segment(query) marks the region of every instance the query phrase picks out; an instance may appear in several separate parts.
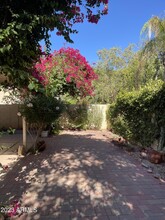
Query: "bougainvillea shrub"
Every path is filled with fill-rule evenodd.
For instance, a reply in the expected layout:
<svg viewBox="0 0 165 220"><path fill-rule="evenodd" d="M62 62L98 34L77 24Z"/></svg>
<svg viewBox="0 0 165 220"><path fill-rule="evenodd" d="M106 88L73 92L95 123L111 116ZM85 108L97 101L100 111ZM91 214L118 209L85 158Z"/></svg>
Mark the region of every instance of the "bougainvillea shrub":
<svg viewBox="0 0 165 220"><path fill-rule="evenodd" d="M58 51L55 51L51 54L47 56L43 56L40 58L40 62L36 63L33 73L34 78L36 83L35 84L33 80L29 87L31 89L35 88L36 89L40 88L45 89L47 94L49 94L57 96L61 94L65 94L67 93L72 96L89 96L93 95L93 91L94 89L92 85L92 81L97 79L97 76L92 68L87 61L85 57L82 56L78 50L74 49L67 47L69 48L62 48Z"/></svg>

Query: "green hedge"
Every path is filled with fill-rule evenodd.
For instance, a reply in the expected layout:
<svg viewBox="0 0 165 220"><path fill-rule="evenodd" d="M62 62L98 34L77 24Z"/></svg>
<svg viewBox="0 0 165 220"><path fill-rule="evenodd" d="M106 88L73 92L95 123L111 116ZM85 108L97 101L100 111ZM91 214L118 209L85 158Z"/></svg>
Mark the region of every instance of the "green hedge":
<svg viewBox="0 0 165 220"><path fill-rule="evenodd" d="M153 143L155 139L160 139L160 128L165 125L165 83L159 80L157 81L152 81L144 87L137 91L122 93L118 96L116 102L110 106L107 117L110 122L112 130L127 139L135 143L137 143L143 146L149 146Z"/></svg>

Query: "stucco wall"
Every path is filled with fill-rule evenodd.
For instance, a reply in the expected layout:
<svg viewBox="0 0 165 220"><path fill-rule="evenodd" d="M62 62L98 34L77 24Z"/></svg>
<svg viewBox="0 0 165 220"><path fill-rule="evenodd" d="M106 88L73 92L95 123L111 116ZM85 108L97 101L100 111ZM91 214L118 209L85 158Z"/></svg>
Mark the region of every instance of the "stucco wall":
<svg viewBox="0 0 165 220"><path fill-rule="evenodd" d="M6 92L5 94L3 91L0 91L0 104L6 104L4 100L5 96L9 95L10 94Z"/></svg>
<svg viewBox="0 0 165 220"><path fill-rule="evenodd" d="M19 106L17 104L13 104L11 105L0 105L0 129L3 128L7 128L11 127L13 128L20 129L22 126L22 121L21 117L18 117L17 115Z"/></svg>
<svg viewBox="0 0 165 220"><path fill-rule="evenodd" d="M19 111L19 105L15 104L0 104L0 129L4 127L4 128L8 128L10 127L18 129L21 129L22 127L22 118L17 116L17 114ZM106 130L107 128L106 112L108 107L108 105L101 105L97 104L99 105L89 105L87 109L89 109L86 111L90 111L91 107L93 109L92 116L93 124L96 120L97 121L98 116L99 117L101 121L100 122L100 130ZM75 106L73 105L74 106L69 106L72 108ZM96 114L100 113L99 114L99 115Z"/></svg>

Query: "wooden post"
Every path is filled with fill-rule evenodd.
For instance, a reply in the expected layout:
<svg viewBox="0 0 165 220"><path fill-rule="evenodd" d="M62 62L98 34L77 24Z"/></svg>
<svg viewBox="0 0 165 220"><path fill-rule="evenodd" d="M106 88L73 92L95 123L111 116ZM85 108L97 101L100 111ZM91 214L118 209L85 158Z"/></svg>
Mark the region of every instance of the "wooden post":
<svg viewBox="0 0 165 220"><path fill-rule="evenodd" d="M27 138L26 125L26 118L24 117L22 118L23 128L23 146L26 150L27 146Z"/></svg>

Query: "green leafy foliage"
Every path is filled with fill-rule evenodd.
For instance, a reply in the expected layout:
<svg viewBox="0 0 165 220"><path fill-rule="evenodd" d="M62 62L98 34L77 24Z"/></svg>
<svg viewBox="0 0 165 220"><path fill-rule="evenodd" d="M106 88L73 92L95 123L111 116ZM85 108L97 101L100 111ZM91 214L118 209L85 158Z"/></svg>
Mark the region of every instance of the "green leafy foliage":
<svg viewBox="0 0 165 220"><path fill-rule="evenodd" d="M101 128L103 117L103 113L101 108L97 105L90 105L82 104L79 104L75 105L66 105L66 106L65 110L61 116L58 121L59 122L54 124L56 128L65 129L77 130L84 129L94 129L98 130Z"/></svg>
<svg viewBox="0 0 165 220"><path fill-rule="evenodd" d="M113 131L121 135L127 139L134 142L138 143L144 146L150 146L154 140L160 138L160 130L161 126L165 123L165 85L163 81L159 80L157 81L152 81L138 91L134 91L125 93L121 93L114 104L110 106L108 115Z"/></svg>
<svg viewBox="0 0 165 220"><path fill-rule="evenodd" d="M20 112L23 117L25 118L26 122L28 122L28 131L30 135L33 140L33 145L30 149L34 152L36 152L37 146L37 142L40 135L43 130L46 129L48 130L53 122L57 121L61 114L63 110L63 103L58 99L51 96L47 96L44 94L33 95L27 96L20 108Z"/></svg>
<svg viewBox="0 0 165 220"><path fill-rule="evenodd" d="M57 35L62 35L67 42L73 42L70 37L70 35L78 31L73 27L75 23L79 23L83 22L85 18L92 23L97 23L101 16L107 14L108 10L108 1L103 1L99 0L95 1L65 0L62 1L58 0L54 1L40 0L32 0L26 1L12 0L10 1L2 0L0 8L0 72L6 75L9 79L12 85L16 87L23 87L28 84L29 77L34 63L36 62L42 53L40 46L40 41L44 39L46 47L46 52L49 52L51 44L50 39L50 32L55 31ZM93 10L98 8L100 10Z"/></svg>
<svg viewBox="0 0 165 220"><path fill-rule="evenodd" d="M87 120L87 106L85 105L67 105L65 109L66 109L64 115L63 113L61 117L60 116L59 125L62 129L68 129L75 130L84 129L86 128Z"/></svg>
<svg viewBox="0 0 165 220"><path fill-rule="evenodd" d="M141 52L139 51L135 52L135 46L130 45L122 51L121 48L112 48L109 50L104 49L99 51L99 55L100 61L96 64L95 68L95 72L96 72L98 76L98 80L94 82L95 90L95 96L90 99L90 103L100 103L102 104L111 103L115 101L118 94L122 91L127 91L129 92L135 89L138 90L140 86L143 86L152 79L156 78L159 79L163 79L162 74L163 70L160 65L159 60L156 64L156 57L147 57L145 56L141 57ZM155 65L159 65L159 73L157 70L157 66Z"/></svg>
<svg viewBox="0 0 165 220"><path fill-rule="evenodd" d="M7 133L10 134L14 134L16 130L15 128L10 127L7 129Z"/></svg>
<svg viewBox="0 0 165 220"><path fill-rule="evenodd" d="M145 86L151 79L156 80L160 79L165 81L165 19L155 16L150 19L144 26L142 30L144 34L142 35L143 43L141 48L138 48L131 44L123 50L118 47L114 47L110 49L103 49L98 52L99 60L95 66L95 70L98 75L98 80L94 82L95 90L95 96L91 99L91 103L111 103L115 101L118 94L122 91L129 92L135 90L139 90L141 86Z"/></svg>
<svg viewBox="0 0 165 220"><path fill-rule="evenodd" d="M20 111L23 117L24 116L25 117L27 122L31 124L36 124L41 128L43 128L59 118L63 110L63 103L59 100L55 98L48 96L42 94L42 95L35 96L29 97L26 99L24 103L21 107Z"/></svg>
<svg viewBox="0 0 165 220"><path fill-rule="evenodd" d="M144 41L143 46L141 53L142 58L143 57L145 56L149 58L155 57L155 66L157 70L156 77L160 75L160 71L164 82L165 80L165 20L164 16L163 18L156 16L154 16L146 22L143 27L141 33L143 37Z"/></svg>

